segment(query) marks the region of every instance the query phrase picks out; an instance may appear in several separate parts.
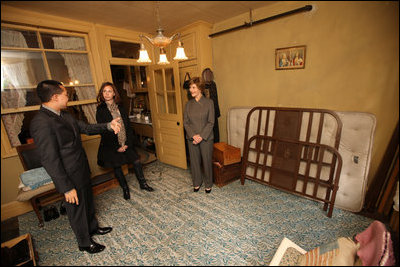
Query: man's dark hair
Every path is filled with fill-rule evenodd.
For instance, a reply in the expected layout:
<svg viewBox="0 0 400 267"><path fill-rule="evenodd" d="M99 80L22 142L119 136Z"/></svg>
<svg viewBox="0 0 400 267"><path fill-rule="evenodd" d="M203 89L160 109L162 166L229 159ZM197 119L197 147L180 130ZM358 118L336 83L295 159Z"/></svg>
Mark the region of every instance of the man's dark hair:
<svg viewBox="0 0 400 267"><path fill-rule="evenodd" d="M54 80L44 80L37 85L36 92L38 96L42 103L45 103L50 101L52 96L56 94L60 94L64 91L63 90L60 86L63 84L59 82Z"/></svg>

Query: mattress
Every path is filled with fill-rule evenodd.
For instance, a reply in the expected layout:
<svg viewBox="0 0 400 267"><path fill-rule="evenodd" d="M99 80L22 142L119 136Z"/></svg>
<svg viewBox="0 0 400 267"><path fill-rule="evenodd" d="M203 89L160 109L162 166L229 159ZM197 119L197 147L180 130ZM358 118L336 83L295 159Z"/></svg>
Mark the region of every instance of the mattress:
<svg viewBox="0 0 400 267"><path fill-rule="evenodd" d="M372 148L376 122L376 118L373 114L361 112L333 111L338 115L342 122L342 131L338 151L342 158L343 162L339 183L339 188L337 192L335 203L335 207L354 212L359 212L363 207L367 185L367 181L370 165ZM247 115L252 107L232 107L228 112L227 124L228 140L228 144L240 148L243 157L245 132ZM333 120L327 120L323 127L323 134L321 143L331 146L335 143L333 132L335 127ZM255 133L255 123L250 123L249 133ZM271 119L269 123L273 126L275 120Z"/></svg>

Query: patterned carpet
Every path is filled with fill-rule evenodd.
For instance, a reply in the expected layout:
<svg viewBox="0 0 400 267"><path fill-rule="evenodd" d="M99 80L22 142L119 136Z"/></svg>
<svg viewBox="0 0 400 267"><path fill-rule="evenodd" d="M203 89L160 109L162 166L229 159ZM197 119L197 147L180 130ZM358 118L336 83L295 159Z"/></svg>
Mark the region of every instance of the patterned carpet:
<svg viewBox="0 0 400 267"><path fill-rule="evenodd" d="M32 212L19 216L20 234L31 233L40 258L39 265L159 265L167 266L176 265L215 265L219 266L236 265L268 265L281 241L285 236L307 251L343 236L352 236L366 229L373 220L335 207L332 218L328 218L322 209L323 204L287 193L247 180L243 187L238 180L221 188L213 187L211 194L205 194L203 186L196 194L192 188L190 171L177 168L156 161L144 167L144 172L149 184L157 190L151 193L139 189L137 180L132 173L127 177L131 192L131 200L127 201L122 198L122 188L114 188L95 197L97 216L101 226L112 226L113 230L110 234L93 237L98 242L107 246L104 252L92 255L78 250L76 241L66 216L47 222L43 228L38 228L36 215Z"/></svg>

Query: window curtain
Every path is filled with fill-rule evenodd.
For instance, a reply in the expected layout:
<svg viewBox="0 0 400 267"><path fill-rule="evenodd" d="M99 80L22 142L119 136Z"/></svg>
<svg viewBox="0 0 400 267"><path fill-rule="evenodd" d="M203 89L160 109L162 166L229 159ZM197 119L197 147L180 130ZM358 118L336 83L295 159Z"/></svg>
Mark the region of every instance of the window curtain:
<svg viewBox="0 0 400 267"><path fill-rule="evenodd" d="M81 83L88 83L92 81L90 69L88 66L88 59L86 55L78 54L62 53L58 53L63 57L68 70L69 77L73 81L77 80ZM52 37L54 44L54 49L60 49L64 50L68 49L77 50L85 50L85 44L83 38L68 37ZM85 87L76 86L75 89L79 100L90 99L96 99L95 89L91 87ZM87 105L82 105L82 109L89 123L96 123L96 113L95 104L89 104Z"/></svg>
<svg viewBox="0 0 400 267"><path fill-rule="evenodd" d="M1 100L1 104L4 109L9 108L24 107L26 104L26 90L17 89L18 87L32 84L28 76L28 67L26 62L18 62L13 64L1 64L1 79L2 83ZM9 138L10 142L13 147L20 145L22 145L18 137L22 127L24 118L24 112L11 114L2 115L3 122ZM17 31L2 29L1 36L1 45L8 47L22 47L26 48L28 47L25 39L22 33ZM8 90L3 90L4 83L6 83Z"/></svg>

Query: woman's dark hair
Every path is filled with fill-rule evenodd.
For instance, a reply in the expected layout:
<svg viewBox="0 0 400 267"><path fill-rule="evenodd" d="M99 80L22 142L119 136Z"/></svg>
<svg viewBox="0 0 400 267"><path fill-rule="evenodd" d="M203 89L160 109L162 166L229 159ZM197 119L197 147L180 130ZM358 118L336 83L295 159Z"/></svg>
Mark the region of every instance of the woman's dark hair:
<svg viewBox="0 0 400 267"><path fill-rule="evenodd" d="M113 83L109 82L104 82L101 86L99 92L98 91L97 101L100 102L105 102L104 96L103 95L103 91L106 86L111 86L115 94L114 99L115 103L119 104L121 101L121 99L117 89Z"/></svg>
<svg viewBox="0 0 400 267"><path fill-rule="evenodd" d="M60 94L64 91L63 90L60 86L64 86L61 82L53 80L44 80L37 85L36 91L37 95L42 103L45 103L50 101L52 96L56 94Z"/></svg>
<svg viewBox="0 0 400 267"><path fill-rule="evenodd" d="M190 78L189 85L196 84L196 85L201 91L203 93L205 89L204 83L201 81L199 77L193 77L191 80Z"/></svg>
<svg viewBox="0 0 400 267"><path fill-rule="evenodd" d="M202 73L202 78L205 83L209 83L213 81L214 80L214 76L213 73L210 68L205 68Z"/></svg>

